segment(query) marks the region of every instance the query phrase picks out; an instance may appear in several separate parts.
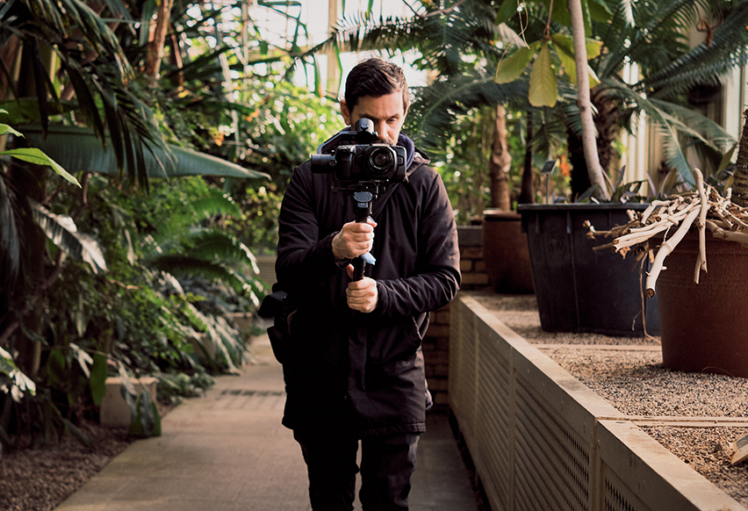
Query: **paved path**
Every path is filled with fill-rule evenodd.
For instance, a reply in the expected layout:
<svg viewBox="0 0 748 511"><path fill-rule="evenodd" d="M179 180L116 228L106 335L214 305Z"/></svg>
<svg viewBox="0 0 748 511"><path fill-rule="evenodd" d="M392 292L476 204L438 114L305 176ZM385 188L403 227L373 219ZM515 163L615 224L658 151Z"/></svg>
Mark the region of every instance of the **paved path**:
<svg viewBox="0 0 748 511"><path fill-rule="evenodd" d="M246 367L241 376L221 376L205 397L186 400L163 419L161 437L138 441L130 446L81 489L58 507L58 511L309 511L306 471L300 449L289 431L280 424L285 397L280 365L274 360L267 342L256 341L251 349L259 364ZM410 500L410 511L475 511L476 507L469 481L445 415L428 415L427 430L419 444L418 460Z"/></svg>

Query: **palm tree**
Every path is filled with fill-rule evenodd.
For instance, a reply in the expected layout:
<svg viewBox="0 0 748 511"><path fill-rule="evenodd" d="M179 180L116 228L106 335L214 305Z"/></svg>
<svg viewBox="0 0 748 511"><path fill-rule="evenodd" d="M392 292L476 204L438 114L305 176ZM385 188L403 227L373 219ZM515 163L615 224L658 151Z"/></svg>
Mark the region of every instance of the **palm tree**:
<svg viewBox="0 0 748 511"><path fill-rule="evenodd" d="M496 9L491 0L459 0L440 3L423 2L411 18L387 17L374 21L368 13L341 20L329 38L300 57L319 51L331 49L335 51L398 50L417 50L420 55L414 65L438 74L433 85L415 92L418 100L413 103L407 128L425 150L435 150L450 138L456 117L478 107L490 105L495 109L490 123L495 132L494 150L487 164L493 177L491 206L507 208L509 203L508 172L511 160L505 148L504 107L515 104L527 108L527 83L501 85L493 82L493 71L502 54L494 42L502 37L495 23ZM532 197L531 180L524 180L522 197Z"/></svg>
<svg viewBox="0 0 748 511"><path fill-rule="evenodd" d="M710 159L718 162L732 139L719 125L689 108L684 99L688 91L701 86L718 85L721 78L741 62L741 55L748 42L744 28L748 20L748 3L743 1L733 2L719 12L720 2L705 0L689 0L646 2L616 1L608 2L611 14L608 22L591 22L592 33L602 44L598 55L590 64L600 83L591 90L591 101L596 113L597 146L603 168L608 168L614 153L613 144L621 129L630 130L635 119L643 113L657 126L663 137L669 166L675 167L683 180L693 183L693 179L684 148L693 147L709 165ZM573 194L582 194L589 186L580 136L580 122L576 109L567 110L565 117L569 142L570 158L574 167ZM691 50L688 43L687 30L698 23L708 28L711 37ZM621 76L624 66L634 63L640 68L642 78L634 84L625 83ZM713 28L701 17L704 12L720 13L722 20ZM574 92L563 82L560 97L570 97Z"/></svg>
<svg viewBox="0 0 748 511"><path fill-rule="evenodd" d="M691 169L686 157L686 147L692 147L702 156L712 160L721 155L733 140L719 125L687 106L683 98L689 90L700 85L718 84L721 77L737 65L748 40L748 2L741 0L722 5L722 22L713 27L699 18L702 12L718 13L721 2L714 0L687 0L644 2L630 2L626 0L594 1L597 14L588 23L593 34L601 44L599 54L589 62L600 83L591 90L591 101L596 111L597 147L603 169L607 169L614 153L613 144L621 130L630 130L639 115L646 114L662 133L669 165L677 169L682 179L692 182ZM519 31L527 41L543 41L550 31L568 35L568 13L556 8L550 17L542 2L525 2L521 20L516 13L516 0L505 0L499 8L487 1L465 0L438 4L432 3L420 9L412 19L387 18L374 23L368 18L344 20L324 45L355 50L396 48L417 50L424 55L419 62L438 71L443 78L416 94L421 101L414 104L418 130L425 134L425 142L442 139L448 134L455 117L475 105L507 103L533 110L536 150L542 151L564 131L573 165L573 195L582 195L590 185L580 137L581 122L575 102L577 89L570 81L561 80L553 97L561 100L553 107L531 108L528 102L531 67L510 83L496 84L491 81L498 62L510 58L514 52L497 48L495 42L503 37L504 45L513 44ZM687 29L699 22L709 28L710 40L690 50L686 36ZM638 64L642 78L635 84L625 83L619 74L628 63ZM480 57L470 63L461 59L466 54ZM497 12L506 25L496 26ZM574 56L570 46L565 53Z"/></svg>

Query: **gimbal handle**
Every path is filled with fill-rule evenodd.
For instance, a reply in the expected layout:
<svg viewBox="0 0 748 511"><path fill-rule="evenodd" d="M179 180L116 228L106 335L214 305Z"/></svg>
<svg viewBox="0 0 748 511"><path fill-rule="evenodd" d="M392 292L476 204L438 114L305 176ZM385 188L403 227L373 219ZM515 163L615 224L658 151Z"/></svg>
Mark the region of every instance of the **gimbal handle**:
<svg viewBox="0 0 748 511"><path fill-rule="evenodd" d="M367 223L372 213L372 202L374 197L371 191L357 191L353 193L353 198L355 202L355 221L359 223ZM376 260L369 252L353 259L352 264L354 268L353 275L353 280L358 281L364 278L367 263L371 264L375 264Z"/></svg>

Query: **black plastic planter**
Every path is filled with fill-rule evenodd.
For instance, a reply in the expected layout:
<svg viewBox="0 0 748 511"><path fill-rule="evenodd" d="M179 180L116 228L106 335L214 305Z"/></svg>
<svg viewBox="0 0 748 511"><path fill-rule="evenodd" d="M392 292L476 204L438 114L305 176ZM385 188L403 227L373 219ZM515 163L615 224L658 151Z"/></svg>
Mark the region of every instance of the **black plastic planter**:
<svg viewBox="0 0 748 511"><path fill-rule="evenodd" d="M594 246L611 241L588 239L584 222L588 219L599 232L628 222L627 209L644 210L649 204L617 204L577 204L521 205L517 209L522 216L522 230L527 234L535 293L537 298L542 330L554 332L588 332L616 336L643 336L642 311L642 291L644 283L639 276L639 264L632 255L625 259L609 250L593 250ZM646 331L650 334L659 334L660 325L656 295L653 299L645 299Z"/></svg>

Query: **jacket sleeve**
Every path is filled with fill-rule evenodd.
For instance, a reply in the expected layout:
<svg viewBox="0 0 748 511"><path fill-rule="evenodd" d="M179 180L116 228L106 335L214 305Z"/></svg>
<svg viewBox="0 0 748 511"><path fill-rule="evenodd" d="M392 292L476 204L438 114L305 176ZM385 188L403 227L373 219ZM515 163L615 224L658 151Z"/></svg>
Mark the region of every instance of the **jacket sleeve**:
<svg viewBox="0 0 748 511"><path fill-rule="evenodd" d="M325 282L332 276L342 270L336 265L332 249L332 240L336 231L319 240L319 227L315 212L314 188L311 174L302 166L294 171L282 202L279 220L278 258L276 264L276 272L279 283L287 292L308 290Z"/></svg>
<svg viewBox="0 0 748 511"><path fill-rule="evenodd" d="M459 251L456 227L453 213L445 187L438 173L427 190L421 210L423 215L418 220L418 256L415 275L393 280L378 280L378 304L374 314L389 318L412 316L437 309L446 305L454 298L461 284L461 276L459 268Z"/></svg>

